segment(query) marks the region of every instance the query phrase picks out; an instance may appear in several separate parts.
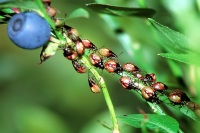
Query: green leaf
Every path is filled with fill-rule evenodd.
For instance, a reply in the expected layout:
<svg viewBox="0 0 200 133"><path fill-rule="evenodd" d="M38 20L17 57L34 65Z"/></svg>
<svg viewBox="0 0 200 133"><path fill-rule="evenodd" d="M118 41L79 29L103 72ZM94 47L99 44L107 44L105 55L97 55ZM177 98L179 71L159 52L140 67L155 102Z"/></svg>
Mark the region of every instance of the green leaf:
<svg viewBox="0 0 200 133"><path fill-rule="evenodd" d="M89 14L88 11L82 8L79 8L75 10L68 15L66 16L66 20L77 18L82 18L80 17L85 18L89 18Z"/></svg>
<svg viewBox="0 0 200 133"><path fill-rule="evenodd" d="M5 18L0 18L0 24L4 24L8 22L3 19ZM1 15L1 17L2 17L2 16Z"/></svg>
<svg viewBox="0 0 200 133"><path fill-rule="evenodd" d="M24 10L22 11L30 10L28 11L32 10L30 11L35 11L43 17L49 22L50 21L52 21L46 13L46 11L41 1L39 0L33 0L35 1L27 0L23 0L21 1L11 1L3 3L0 4L0 9L7 8L19 8Z"/></svg>
<svg viewBox="0 0 200 133"><path fill-rule="evenodd" d="M4 9L0 9L0 24L4 24L8 22L9 20L15 13L11 8L2 8Z"/></svg>
<svg viewBox="0 0 200 133"><path fill-rule="evenodd" d="M169 53L159 53L161 54L157 54L159 55L166 58L175 60L181 62L191 65L198 66L199 68L200 64L200 59L199 61L200 55L198 54L183 54Z"/></svg>
<svg viewBox="0 0 200 133"><path fill-rule="evenodd" d="M138 8L128 7L116 6L105 4L89 3L91 4L86 4L86 6L95 11L99 13L107 14L115 16L121 16L119 17L125 16L129 16L146 17L151 17L157 12L153 9L147 8Z"/></svg>
<svg viewBox="0 0 200 133"><path fill-rule="evenodd" d="M0 16L0 24L5 24L9 21L10 17L4 16Z"/></svg>
<svg viewBox="0 0 200 133"><path fill-rule="evenodd" d="M174 115L177 115L175 116L180 115L181 115L180 112L189 118L193 120L198 123L200 123L199 118L195 115L194 111L190 110L187 106L174 105L166 104L166 105L171 111L172 113L173 111Z"/></svg>
<svg viewBox="0 0 200 133"><path fill-rule="evenodd" d="M191 50L196 51L198 50L194 48L193 47L191 41L185 36L182 34L167 27L163 25L162 25L154 20L150 18L149 19L149 20L152 25L158 32L158 35L157 33L159 40L160 38L161 44L166 50L172 51L176 53L180 53L191 52Z"/></svg>
<svg viewBox="0 0 200 133"><path fill-rule="evenodd" d="M27 0L21 1L17 0L13 1L9 0L11 1L4 2L0 4L0 13L4 18L2 19L1 17L0 24L4 24L8 22L9 20L15 13L12 9L13 8L27 9L31 10L30 9L35 11L39 11L40 10L35 1L31 1Z"/></svg>
<svg viewBox="0 0 200 133"><path fill-rule="evenodd" d="M179 129L179 125L177 121L173 118L169 116L164 115L148 114L144 115L140 114L131 114L133 115L122 116L118 116L119 119L125 123L136 128L141 128L145 123L146 129L147 127L150 130L165 133L177 133Z"/></svg>
<svg viewBox="0 0 200 133"><path fill-rule="evenodd" d="M172 109L171 113L172 111L176 116L177 112L179 115L183 115L181 114L185 115L196 122L200 123L199 122L199 118L195 115L194 111L190 110L187 106L173 105L172 105L170 100L169 100L167 95L159 95L159 99L162 101L165 101L165 105L171 109ZM155 104L150 102L147 102L152 109L154 113L161 115L165 115L165 114L159 104ZM181 112L182 114L179 113Z"/></svg>
<svg viewBox="0 0 200 133"><path fill-rule="evenodd" d="M3 12L9 14L10 13L14 13L14 11L10 8L4 8L0 10Z"/></svg>
<svg viewBox="0 0 200 133"><path fill-rule="evenodd" d="M35 11L40 9L39 8L36 3L37 2L31 1L11 1L13 2L8 2L2 3L0 4L0 8L18 8L35 10Z"/></svg>
<svg viewBox="0 0 200 133"><path fill-rule="evenodd" d="M0 19L0 24L5 24L6 22L4 20Z"/></svg>
<svg viewBox="0 0 200 133"><path fill-rule="evenodd" d="M180 108L179 106L180 112L182 112L184 114L198 123L199 123L199 119L192 110L188 109L189 108L185 106Z"/></svg>
<svg viewBox="0 0 200 133"><path fill-rule="evenodd" d="M0 16L0 19L4 19L5 17L4 16Z"/></svg>

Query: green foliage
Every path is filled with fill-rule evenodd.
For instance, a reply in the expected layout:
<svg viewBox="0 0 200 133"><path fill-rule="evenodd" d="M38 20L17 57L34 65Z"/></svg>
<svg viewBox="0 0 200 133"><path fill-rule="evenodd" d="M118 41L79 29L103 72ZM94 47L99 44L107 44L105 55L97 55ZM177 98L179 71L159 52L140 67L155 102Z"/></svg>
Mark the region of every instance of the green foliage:
<svg viewBox="0 0 200 133"><path fill-rule="evenodd" d="M191 65L200 66L199 58L197 57L200 57L199 55L199 51L193 46L191 41L185 36L184 35L169 28L160 24L154 20L153 19L149 19L150 22L155 29L159 32L156 36L160 37L164 39L160 42L163 48L170 53L160 53L159 55L166 58L175 60L181 62ZM161 35L157 35L160 33L161 33Z"/></svg>
<svg viewBox="0 0 200 133"><path fill-rule="evenodd" d="M95 11L99 13L107 14L115 16L123 17L124 16L129 16L146 17L151 17L155 14L155 10L154 9L146 8L136 8L126 7L110 5L106 4L102 4L90 3L91 4L86 4L86 6Z"/></svg>
<svg viewBox="0 0 200 133"><path fill-rule="evenodd" d="M0 17L4 17L5 18L0 18L0 23L3 24L7 23L12 15L16 14L15 13L11 8L20 8L23 10L21 11L26 10L27 10L31 9L35 11L39 11L40 10L36 3L37 2L31 1L23 0L25 1L10 1L2 3L0 3L0 8L3 13L4 11L4 14L0 14Z"/></svg>
<svg viewBox="0 0 200 133"><path fill-rule="evenodd" d="M30 1L26 0L21 0L23 1L12 1L4 3L2 3L0 4L0 8L18 8L27 9L30 10L28 9L35 10L39 10L39 8L35 1L28 0Z"/></svg>
<svg viewBox="0 0 200 133"><path fill-rule="evenodd" d="M14 13L14 11L10 8L4 8L0 10L6 14Z"/></svg>
<svg viewBox="0 0 200 133"><path fill-rule="evenodd" d="M139 114L131 114L133 115L122 116L118 116L119 119L127 124L128 124L136 128L146 128L150 130L155 132L170 133L177 133L179 129L179 125L177 121L176 120L169 116L164 115L148 114L143 114L145 115Z"/></svg>
<svg viewBox="0 0 200 133"><path fill-rule="evenodd" d="M169 108L173 110L172 111L174 115L180 114L181 111L182 115L184 115L198 123L199 122L199 118L196 116L194 112L189 109L188 108L187 106L175 105L171 104L171 102L169 100L167 96L163 95L159 95L160 100L163 101L164 101L165 105ZM159 104L156 104L148 102L149 105L152 109L154 113L161 115L166 115L166 112L165 114L162 108L161 108Z"/></svg>
<svg viewBox="0 0 200 133"><path fill-rule="evenodd" d="M94 41L98 44L104 45L115 49L111 51L123 52L129 56L121 55L119 59L132 62L142 68L148 68L143 71L156 73L156 75L160 81L169 83L169 87L180 86L191 89L186 93L190 96L193 91L194 100L200 101L199 79L199 50L195 43L182 34L184 28L175 23L168 23L165 17L156 18L152 19L156 12L160 13L164 12L156 2L152 2L153 8L142 8L130 7L128 3L120 1L114 1L118 4L98 4L94 3L86 4L87 7L100 14L105 23L99 20L97 13L89 19L90 11L80 8L82 5L77 2L77 7L72 7L76 4L70 2L56 6L59 11L59 6L63 6L64 12L61 12L61 16L67 12L67 15L63 22L75 26L82 36ZM102 98L97 95L91 94L84 88L89 88L86 82L87 76L80 79L78 75L70 68L71 64L63 63L61 56L53 57L52 61L48 62L41 67L42 71L36 70L36 67L31 68L38 53L25 53L9 46L3 46L6 48L0 49L1 57L0 68L0 87L5 88L0 94L2 99L0 108L4 109L0 114L7 114L7 110L17 110L13 119L17 122L17 125L21 132L38 132L41 128L41 132L49 132L56 133L69 131L62 126L67 123L57 118L63 117L72 126L74 130L78 132L82 126L87 127L86 132L105 131L100 128L93 128L94 123L100 125L97 121L99 118L101 122L102 116L97 115L105 108ZM190 132L196 129L192 126L200 123L194 112L188 109L187 106L171 105L169 100L167 100L167 96L160 95L161 99L167 107L166 109L158 104L148 103L155 114L138 114L137 110L134 106L144 109L150 109L145 105L139 104L139 101L145 102L140 95L132 97L126 97L127 93L118 90L121 89L115 80L113 84L111 80L116 78L112 75L112 78L109 77L107 82L111 91L112 96L116 98L112 101L117 102L116 106L130 107L132 111L117 112L117 114L132 114L124 116L117 116L121 121L136 128L141 128L144 133L147 129L156 132L182 132L181 129L186 132ZM4 14L12 15L13 11L9 7L15 7L22 8L22 11L31 9L37 12L47 20L54 30L53 35L62 41L62 36L55 30L55 26L51 19L46 14L44 9L40 4L39 0L33 1L23 0L1 3L0 6L1 10L0 19L0 23L7 23L9 17ZM14 107L23 101L34 107L30 109L20 106ZM113 32L117 29L121 29L123 33L113 35ZM69 15L67 9L77 8L70 13ZM138 0L143 6L147 5L144 1ZM35 106L35 104L41 104L45 109ZM178 32L169 28L170 26L175 27ZM184 83L176 82L179 77ZM8 118L2 117L1 123ZM166 22L164 25L157 22L158 21ZM167 115L176 115L175 119ZM110 117L106 115L106 121L109 121ZM89 18L88 20L82 20L78 18ZM178 22L178 18L174 17L173 19ZM54 53L56 48L52 45ZM192 71L191 66L196 66ZM111 90L113 85L116 90ZM124 47L123 51L120 47L120 45ZM13 87L18 91L12 91ZM17 63L16 59L22 61ZM165 59L172 59L169 62ZM53 114L60 114L60 117ZM3 131L6 126L0 129ZM54 5L58 1L53 1ZM166 5L166 9L171 8ZM191 20L189 15L187 20ZM160 60L160 56L165 57ZM31 77L29 82L27 77ZM33 82L33 78L38 79ZM127 99L126 104L123 100ZM183 127L188 124L186 129ZM52 53L52 47L49 52ZM75 116L80 119L76 120ZM4 124L10 125L9 122ZM75 21L71 19L77 18ZM94 22L96 18L98 22ZM133 111L137 112L133 115ZM104 129L109 132L111 130ZM22 55L24 57L17 57ZM53 110L52 112L46 110ZM173 16L173 12L170 12ZM95 120L89 121L95 118ZM3 65L10 64L7 66Z"/></svg>
<svg viewBox="0 0 200 133"><path fill-rule="evenodd" d="M160 24L154 20L149 18L149 20L152 25L158 32L157 36L163 38L162 42L161 42L164 49L171 51L169 52L181 53L190 52L190 50L194 49L191 44L190 40L185 36L182 34L167 27Z"/></svg>
<svg viewBox="0 0 200 133"><path fill-rule="evenodd" d="M66 20L77 18L89 18L89 13L87 12L88 11L82 8L79 8L75 10L68 15L66 16Z"/></svg>
<svg viewBox="0 0 200 133"><path fill-rule="evenodd" d="M182 107L178 106L167 106L172 109L172 112L176 115L180 115L180 112L189 118L193 120L197 123L199 123L199 118L195 115L193 111L189 110L186 106Z"/></svg>
<svg viewBox="0 0 200 133"><path fill-rule="evenodd" d="M10 15L11 17L14 13L14 11L10 8L2 8L0 11L0 24L4 24L8 22L9 18Z"/></svg>
<svg viewBox="0 0 200 133"><path fill-rule="evenodd" d="M176 61L184 63L191 65L193 65L199 67L200 65L200 61L198 57L199 57L199 54L183 54L169 53L160 53L159 55L166 58L175 60Z"/></svg>

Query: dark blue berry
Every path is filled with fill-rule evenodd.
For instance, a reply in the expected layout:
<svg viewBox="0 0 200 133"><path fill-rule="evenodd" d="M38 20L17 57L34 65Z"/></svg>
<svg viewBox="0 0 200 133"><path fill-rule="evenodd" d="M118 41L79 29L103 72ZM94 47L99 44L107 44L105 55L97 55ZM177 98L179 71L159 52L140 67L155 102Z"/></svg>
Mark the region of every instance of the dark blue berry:
<svg viewBox="0 0 200 133"><path fill-rule="evenodd" d="M13 43L22 48L27 49L35 49L40 47L47 43L50 37L50 27L47 21L36 13L34 12L27 12L23 13L20 13L13 16L8 23L7 29L9 38L10 38Z"/></svg>

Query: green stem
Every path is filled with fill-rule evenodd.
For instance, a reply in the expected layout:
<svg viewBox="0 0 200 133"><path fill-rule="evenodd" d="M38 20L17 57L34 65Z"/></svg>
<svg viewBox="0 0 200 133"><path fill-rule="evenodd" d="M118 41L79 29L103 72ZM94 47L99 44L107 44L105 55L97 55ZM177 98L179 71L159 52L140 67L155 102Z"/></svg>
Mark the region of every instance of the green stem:
<svg viewBox="0 0 200 133"><path fill-rule="evenodd" d="M133 54L133 51L129 48L132 47L133 42L133 38L128 34L126 32L122 32L124 33L116 36L116 37L119 41L120 42L122 43L126 51L130 56L130 58ZM120 27L120 23L117 22L117 20L116 22L114 18L109 16L110 15L100 15L114 32L115 29L118 29ZM166 115L163 111L162 107L161 109L159 105L148 102L149 105L156 114L162 115ZM146 4L144 0L138 0L139 5L142 7L146 7ZM179 131L181 133L183 132L180 128ZM140 85L143 86L143 84Z"/></svg>
<svg viewBox="0 0 200 133"><path fill-rule="evenodd" d="M119 133L119 128L115 112L110 96L108 91L104 80L103 79L98 73L93 66L92 67L90 63L89 63L87 58L83 55L81 61L85 64L87 68L89 68L92 73L94 74L95 78L99 81L99 85L101 86L103 94L104 94L104 97L109 110L113 125L113 133ZM56 30L55 24L51 19L46 12L44 7L41 1L42 0L36 0L36 2L40 9L39 13L46 19L54 31L54 32L58 38L61 42L61 43L66 41L65 40L63 36L60 32ZM54 38L50 38L54 40L51 41L53 41L57 40Z"/></svg>
<svg viewBox="0 0 200 133"><path fill-rule="evenodd" d="M41 16L45 18L51 27L58 38L61 42L62 43L64 44L65 40L62 34L62 33L59 32L56 28L55 24L51 18L50 18L46 12L46 9L45 9L43 4L41 0L36 0L36 4L37 4L40 10L38 11L37 11Z"/></svg>
<svg viewBox="0 0 200 133"><path fill-rule="evenodd" d="M109 93L104 80L99 74L96 70L97 69L92 66L91 65L86 57L83 55L81 60L86 66L86 67L90 69L90 73L91 71L97 80L98 82L99 80L99 84L102 90L105 100L109 110L113 125L113 133L117 133L121 132L119 130L119 128L116 115L115 112L114 107L111 100Z"/></svg>
<svg viewBox="0 0 200 133"><path fill-rule="evenodd" d="M81 60L82 60L82 61L86 66L86 67L90 68L90 70L94 75L95 77L99 82L102 89L102 91L104 95L105 100L109 110L113 125L113 133L119 133L119 128L115 112L110 96L108 91L104 80L103 79L94 68L94 67L89 64L91 63L89 63L87 58L84 55ZM62 42L60 43L65 42L63 37L61 33L56 30L55 24L50 18L46 12L44 7L41 1L42 0L36 0L37 4L39 7L41 11L40 13L43 13L43 16L48 22L54 31L54 32L58 38L58 39ZM51 41L55 41L56 39L52 37L51 39L54 39Z"/></svg>

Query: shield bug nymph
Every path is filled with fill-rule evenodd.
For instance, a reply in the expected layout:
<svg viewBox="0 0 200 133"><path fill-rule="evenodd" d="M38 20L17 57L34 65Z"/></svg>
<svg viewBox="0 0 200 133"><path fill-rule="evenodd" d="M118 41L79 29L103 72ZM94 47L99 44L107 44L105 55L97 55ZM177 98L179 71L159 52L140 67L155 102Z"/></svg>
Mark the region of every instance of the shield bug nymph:
<svg viewBox="0 0 200 133"><path fill-rule="evenodd" d="M87 39L83 39L82 42L85 47L85 48L93 50L94 52L98 50L97 48L92 42Z"/></svg>
<svg viewBox="0 0 200 133"><path fill-rule="evenodd" d="M79 40L75 42L76 50L76 52L80 55L84 54L85 48L81 40Z"/></svg>
<svg viewBox="0 0 200 133"><path fill-rule="evenodd" d="M77 52L70 46L66 47L64 50L63 48L63 53L64 57L65 57L70 60L75 60L78 56Z"/></svg>
<svg viewBox="0 0 200 133"><path fill-rule="evenodd" d="M150 102L156 103L160 103L161 102L158 98L157 93L156 95L156 90L149 86L144 86L141 90L142 96L144 99Z"/></svg>
<svg viewBox="0 0 200 133"><path fill-rule="evenodd" d="M173 105L182 105L180 106L186 105L189 101L190 103L190 99L186 94L186 93L178 89L175 90L168 95L169 100L170 100Z"/></svg>
<svg viewBox="0 0 200 133"><path fill-rule="evenodd" d="M194 102L191 101L187 103L187 107L193 111L196 111L194 110L199 109L199 105Z"/></svg>
<svg viewBox="0 0 200 133"><path fill-rule="evenodd" d="M72 60L72 62L73 66L78 73L85 73L86 72L86 68L83 63L81 63L77 60Z"/></svg>
<svg viewBox="0 0 200 133"><path fill-rule="evenodd" d="M123 65L123 70L127 72L133 73L141 71L138 67L131 63L127 63Z"/></svg>
<svg viewBox="0 0 200 133"><path fill-rule="evenodd" d="M99 50L100 55L105 56L103 57L114 58L115 59L119 57L113 52L109 49L107 48L102 48L100 49Z"/></svg>
<svg viewBox="0 0 200 133"><path fill-rule="evenodd" d="M70 39L74 42L78 41L79 40L80 40L78 31L75 29L67 25L64 25L63 28L64 31L65 29L65 32Z"/></svg>
<svg viewBox="0 0 200 133"><path fill-rule="evenodd" d="M110 73L113 73L114 72L120 75L121 74L123 70L120 64L114 60L109 60L107 61L106 61L105 65L104 65L106 70Z"/></svg>
<svg viewBox="0 0 200 133"><path fill-rule="evenodd" d="M101 56L95 53L91 53L89 57L90 63L96 67L101 68L99 69L104 69L104 65L103 60Z"/></svg>
<svg viewBox="0 0 200 133"><path fill-rule="evenodd" d="M162 93L163 92L169 88L163 83L161 82L157 82L153 84L152 87L157 91Z"/></svg>
<svg viewBox="0 0 200 133"><path fill-rule="evenodd" d="M93 78L94 77L89 77L88 75L88 81L90 88L90 90L94 93L100 93L101 90L99 85L97 84Z"/></svg>
<svg viewBox="0 0 200 133"><path fill-rule="evenodd" d="M150 84L154 83L156 80L156 78L155 74L151 73L152 74L146 74L143 79L143 81L149 85Z"/></svg>
<svg viewBox="0 0 200 133"><path fill-rule="evenodd" d="M135 84L134 83L130 77L126 76L121 76L120 81L121 84L123 88L130 90L132 89L139 90L137 85Z"/></svg>

